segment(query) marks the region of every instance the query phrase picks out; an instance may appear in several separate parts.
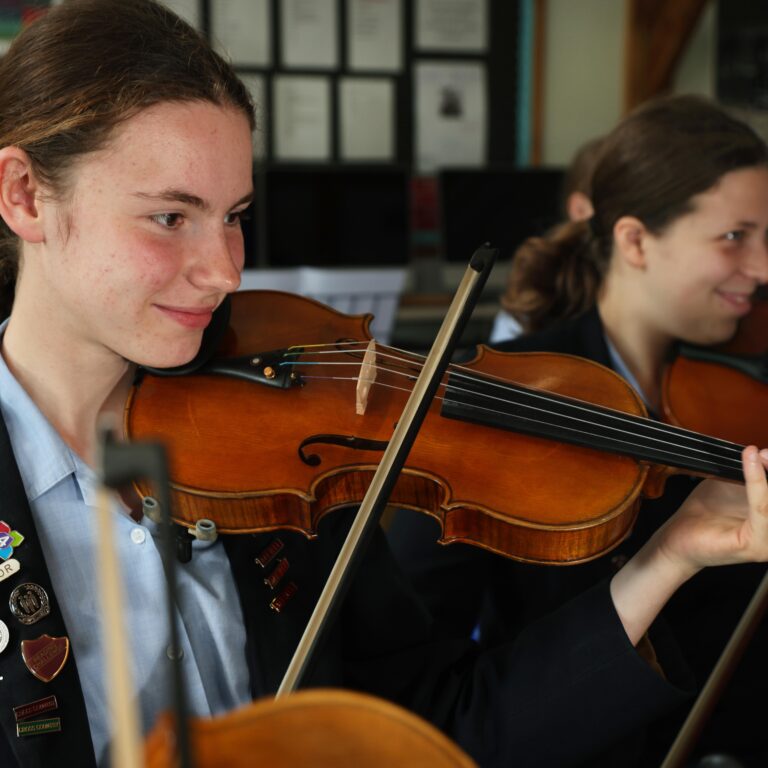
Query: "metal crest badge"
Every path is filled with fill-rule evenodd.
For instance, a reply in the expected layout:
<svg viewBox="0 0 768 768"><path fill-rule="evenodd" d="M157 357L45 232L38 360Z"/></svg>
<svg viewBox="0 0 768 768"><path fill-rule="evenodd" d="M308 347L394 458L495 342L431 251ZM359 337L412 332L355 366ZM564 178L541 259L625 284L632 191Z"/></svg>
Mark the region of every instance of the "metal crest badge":
<svg viewBox="0 0 768 768"><path fill-rule="evenodd" d="M21 644L22 657L27 668L36 678L46 683L51 681L60 673L68 658L69 652L69 639L65 637L54 637L45 634L34 640L24 640Z"/></svg>
<svg viewBox="0 0 768 768"><path fill-rule="evenodd" d="M12 557L14 548L18 547L24 540L24 536L17 531L13 530L6 522L0 520L0 560L5 561Z"/></svg>
<svg viewBox="0 0 768 768"><path fill-rule="evenodd" d="M37 584L29 582L19 585L11 592L9 604L12 615L23 624L30 625L35 623L50 613L50 602L47 594L43 588Z"/></svg>

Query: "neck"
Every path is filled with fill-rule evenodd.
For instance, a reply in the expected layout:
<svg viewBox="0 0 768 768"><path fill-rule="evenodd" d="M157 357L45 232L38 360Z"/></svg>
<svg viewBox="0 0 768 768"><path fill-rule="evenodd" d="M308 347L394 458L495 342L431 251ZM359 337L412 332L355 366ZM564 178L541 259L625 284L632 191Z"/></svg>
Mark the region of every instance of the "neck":
<svg viewBox="0 0 768 768"><path fill-rule="evenodd" d="M598 310L607 336L637 381L648 404L657 412L660 408L660 396L663 370L674 340L667 334L657 329L647 318L647 313L631 295L613 289L608 277L598 300Z"/></svg>
<svg viewBox="0 0 768 768"><path fill-rule="evenodd" d="M17 301L2 341L2 354L11 372L71 449L90 465L94 462L97 422L104 414L114 414L116 424L121 424L122 409L133 377L133 366L110 350L94 341L79 339L67 331L40 317L40 311L31 318L23 302Z"/></svg>

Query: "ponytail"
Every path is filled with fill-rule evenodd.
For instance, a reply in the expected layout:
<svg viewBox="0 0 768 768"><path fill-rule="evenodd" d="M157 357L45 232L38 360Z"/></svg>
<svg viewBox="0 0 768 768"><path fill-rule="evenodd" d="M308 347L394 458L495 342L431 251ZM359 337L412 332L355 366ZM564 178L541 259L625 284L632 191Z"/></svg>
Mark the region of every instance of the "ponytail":
<svg viewBox="0 0 768 768"><path fill-rule="evenodd" d="M530 238L518 248L513 258L506 291L501 300L502 307L520 322L525 332L537 331L557 321L578 316L594 305L607 263L601 252L598 241L586 221L562 223L545 236Z"/></svg>

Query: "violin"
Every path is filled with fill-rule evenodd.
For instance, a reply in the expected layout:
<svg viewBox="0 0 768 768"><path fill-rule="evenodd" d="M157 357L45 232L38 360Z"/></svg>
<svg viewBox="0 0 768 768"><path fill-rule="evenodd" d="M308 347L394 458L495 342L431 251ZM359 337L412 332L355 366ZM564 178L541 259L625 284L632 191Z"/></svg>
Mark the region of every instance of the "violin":
<svg viewBox="0 0 768 768"><path fill-rule="evenodd" d="M678 355L666 370L662 386L662 407L665 420L671 423L744 444L768 445L768 298L763 297L740 323L736 335L727 343L712 347L681 345Z"/></svg>
<svg viewBox="0 0 768 768"><path fill-rule="evenodd" d="M384 768L404 764L426 768L473 768L476 764L456 745L436 728L419 717L396 705L366 694L332 689L316 689L294 693L289 698L261 700L214 719L194 719L190 724L195 764L202 767L244 765L243 755L250 765L261 757L273 768L292 768L309 765L318 768L365 765L369 768ZM144 768L167 768L175 763L175 737L172 718L166 715L158 722L145 743Z"/></svg>
<svg viewBox="0 0 768 768"><path fill-rule="evenodd" d="M307 298L271 291L252 291L233 294L230 323L212 358L195 373L174 378L145 374L135 383L126 405L124 427L128 440L160 440L169 450L174 520L191 528L201 517L213 520L221 534L290 528L315 538L319 520L330 511L360 503L422 364L418 355L374 343L369 333L370 315L347 316ZM574 563L596 558L617 545L632 529L641 495L660 495L666 477L675 471L741 480L740 446L649 420L639 396L617 374L595 363L571 356L534 353L507 354L480 347L475 358L462 366L449 367L391 495L390 503L430 514L442 523L442 542L463 541L525 562Z"/></svg>

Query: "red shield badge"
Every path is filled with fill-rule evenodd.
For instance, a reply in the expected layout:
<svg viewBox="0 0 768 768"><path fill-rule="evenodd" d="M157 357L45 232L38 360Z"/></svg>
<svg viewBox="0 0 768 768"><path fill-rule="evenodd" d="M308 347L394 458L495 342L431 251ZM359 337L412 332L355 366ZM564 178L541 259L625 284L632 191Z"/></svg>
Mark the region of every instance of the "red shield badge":
<svg viewBox="0 0 768 768"><path fill-rule="evenodd" d="M69 652L69 641L67 637L54 637L44 634L35 640L24 640L21 644L22 657L26 666L35 677L44 682L51 682L60 672L67 660Z"/></svg>

